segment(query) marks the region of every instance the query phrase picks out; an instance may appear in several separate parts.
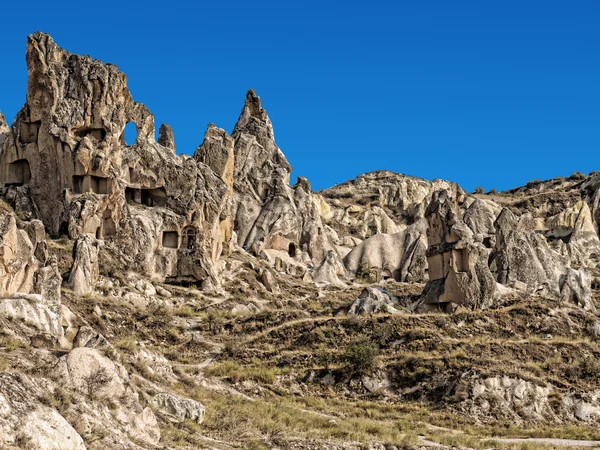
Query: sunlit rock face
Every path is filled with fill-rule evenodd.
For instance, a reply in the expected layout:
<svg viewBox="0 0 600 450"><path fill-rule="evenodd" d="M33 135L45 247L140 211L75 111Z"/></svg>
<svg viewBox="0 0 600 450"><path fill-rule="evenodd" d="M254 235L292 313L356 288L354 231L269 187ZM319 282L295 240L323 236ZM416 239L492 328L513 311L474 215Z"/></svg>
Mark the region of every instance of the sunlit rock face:
<svg viewBox="0 0 600 450"><path fill-rule="evenodd" d="M228 184L222 177L205 164L192 158L176 156L173 132L166 124L161 127L159 142L155 141L154 117L144 105L134 101L127 87L126 77L113 65L70 53L57 46L49 35L36 33L28 37L27 48L28 83L27 100L10 129L0 119L0 181L7 186L7 198L31 217L41 219L51 236L67 235L73 239L85 233L107 243L103 248L116 267L129 267L156 279L190 279L218 283L211 265L219 256L226 240L231 238L231 232L223 231L221 216L226 212ZM129 122L135 124L137 136L133 145L126 145L123 131Z"/></svg>

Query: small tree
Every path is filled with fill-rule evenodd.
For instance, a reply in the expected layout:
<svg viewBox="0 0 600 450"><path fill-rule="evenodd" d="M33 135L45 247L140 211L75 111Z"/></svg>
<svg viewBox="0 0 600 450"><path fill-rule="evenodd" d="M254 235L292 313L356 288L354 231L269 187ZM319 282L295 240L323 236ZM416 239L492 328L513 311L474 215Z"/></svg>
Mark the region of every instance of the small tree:
<svg viewBox="0 0 600 450"><path fill-rule="evenodd" d="M485 192L484 188L480 186L474 188L473 194L484 194Z"/></svg>
<svg viewBox="0 0 600 450"><path fill-rule="evenodd" d="M111 381L111 378L107 371L105 367L100 367L89 374L83 378L83 387L87 395L91 399L95 399L97 396L99 391Z"/></svg>
<svg viewBox="0 0 600 450"><path fill-rule="evenodd" d="M379 347L369 340L360 340L350 345L346 350L344 354L344 359L347 365L347 369L354 375L362 376L370 372L374 368L377 357L379 353Z"/></svg>

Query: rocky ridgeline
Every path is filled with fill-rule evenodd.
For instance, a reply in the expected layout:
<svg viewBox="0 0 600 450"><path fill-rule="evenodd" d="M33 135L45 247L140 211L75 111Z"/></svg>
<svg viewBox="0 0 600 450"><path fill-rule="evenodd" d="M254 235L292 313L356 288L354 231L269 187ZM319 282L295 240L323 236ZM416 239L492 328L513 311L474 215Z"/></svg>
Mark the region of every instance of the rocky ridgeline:
<svg viewBox="0 0 600 450"><path fill-rule="evenodd" d="M255 91L249 90L232 135L210 123L194 156L176 155L174 131L163 123L155 140L155 121L148 108L132 99L124 75L113 65L63 51L47 34L35 33L27 40L28 98L10 127L0 113L0 178L3 201L0 205L0 317L17 321L27 335L69 352L55 362L53 387L62 383L80 391L89 387L91 375L100 371L107 380L100 395L121 397L119 419L112 425L117 439L157 444L161 438L155 413L169 422L203 421L203 406L166 389L142 403L130 386L127 368L98 351L112 348L104 337L85 324L61 303L61 288L79 297L92 296L112 282L106 280L121 274L135 274L144 296L172 295L144 280L175 285L194 284L211 295L228 297L223 287L241 272L231 255L244 255L250 267L263 267L257 277L269 293L279 292L279 280L288 277L320 288L335 290L366 283L417 283L423 288L419 300L405 305L381 288L368 287L347 312L351 314L388 314L494 308L518 296L548 298L593 311L592 290L599 282L600 175L592 174L532 183L505 193L468 195L457 184L439 180L429 181L384 171L369 173L315 194L305 177L290 185L291 166L275 142L272 124ZM79 423L71 410L69 420L35 400L48 388L27 377L1 373L0 378L0 443L17 445L18 436L26 436L36 448L84 448L80 435L100 421L93 411L78 411L88 422ZM49 253L49 245L60 237L72 243L72 263L66 272L59 269L61 262ZM138 135L131 145L126 143L123 132L128 123L134 123ZM69 423L78 423L77 433ZM44 427L46 433L31 433Z"/></svg>

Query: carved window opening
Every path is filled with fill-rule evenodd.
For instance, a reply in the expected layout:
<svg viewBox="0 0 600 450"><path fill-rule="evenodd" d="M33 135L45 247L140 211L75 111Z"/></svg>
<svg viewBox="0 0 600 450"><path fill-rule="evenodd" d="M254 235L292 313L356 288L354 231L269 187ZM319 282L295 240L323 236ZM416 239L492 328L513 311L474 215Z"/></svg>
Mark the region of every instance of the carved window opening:
<svg viewBox="0 0 600 450"><path fill-rule="evenodd" d="M96 239L103 239L102 228L103 227L98 227L96 231Z"/></svg>
<svg viewBox="0 0 600 450"><path fill-rule="evenodd" d="M381 278L384 280L388 280L393 278L391 271L387 269L384 269L381 274Z"/></svg>
<svg viewBox="0 0 600 450"><path fill-rule="evenodd" d="M296 246L294 243L290 243L288 247L288 253L290 257L295 257L296 255Z"/></svg>
<svg viewBox="0 0 600 450"><path fill-rule="evenodd" d="M110 189L111 184L111 180L109 178L96 176L84 175L74 175L72 178L72 192L76 194L80 194L86 192L92 192L103 195L108 193Z"/></svg>
<svg viewBox="0 0 600 450"><path fill-rule="evenodd" d="M126 202L133 204L142 204L149 207L164 207L167 203L167 197L166 190L162 187L153 189L141 188L135 188L127 187L125 191Z"/></svg>
<svg viewBox="0 0 600 450"><path fill-rule="evenodd" d="M162 246L165 248L170 248L177 249L179 246L179 236L177 232L175 231L164 231L162 237Z"/></svg>
<svg viewBox="0 0 600 450"><path fill-rule="evenodd" d="M486 248L490 249L493 247L492 238L488 236L483 239L483 243Z"/></svg>
<svg viewBox="0 0 600 450"><path fill-rule="evenodd" d="M107 209L103 214L102 227L102 231L103 237L108 237L116 235L117 231L115 221L113 220L111 211Z"/></svg>
<svg viewBox="0 0 600 450"><path fill-rule="evenodd" d="M20 186L27 184L31 179L31 174L29 162L25 159L21 159L13 162L9 164L7 181L5 185Z"/></svg>
<svg viewBox="0 0 600 450"><path fill-rule="evenodd" d="M74 133L81 138L86 137L86 136L93 140L97 141L101 141L105 139L106 135L106 130L99 128L81 128Z"/></svg>
<svg viewBox="0 0 600 450"><path fill-rule="evenodd" d="M134 169L130 167L128 170L129 178L129 182L133 182L134 176Z"/></svg>
<svg viewBox="0 0 600 450"><path fill-rule="evenodd" d="M94 176L90 176L90 187L92 192L99 194L107 194L109 190L110 182L109 178Z"/></svg>
<svg viewBox="0 0 600 450"><path fill-rule="evenodd" d="M193 227L187 227L183 230L182 237L182 243L181 245L183 249L194 250L196 245L196 229Z"/></svg>
<svg viewBox="0 0 600 450"><path fill-rule="evenodd" d="M33 143L37 142L38 133L42 122L37 122L20 122L19 133L19 138L20 142L24 144Z"/></svg>
<svg viewBox="0 0 600 450"><path fill-rule="evenodd" d="M455 270L458 272L467 272L469 267L469 263L468 252L466 249L459 249L457 250L453 250L453 254L455 266Z"/></svg>
<svg viewBox="0 0 600 450"><path fill-rule="evenodd" d="M154 189L141 189L141 202L145 205L151 207L156 207L154 206L162 207L166 206L167 202L166 190L162 187Z"/></svg>
<svg viewBox="0 0 600 450"><path fill-rule="evenodd" d="M75 175L72 177L73 181L72 183L73 187L72 192L78 194L82 193L83 191L84 177L85 176Z"/></svg>

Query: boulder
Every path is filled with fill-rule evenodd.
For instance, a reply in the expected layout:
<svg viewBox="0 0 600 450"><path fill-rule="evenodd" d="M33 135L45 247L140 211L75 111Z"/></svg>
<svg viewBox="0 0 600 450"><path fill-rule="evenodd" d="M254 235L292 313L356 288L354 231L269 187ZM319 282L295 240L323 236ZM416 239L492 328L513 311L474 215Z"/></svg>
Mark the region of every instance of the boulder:
<svg viewBox="0 0 600 450"><path fill-rule="evenodd" d="M125 391L123 376L127 375L124 369L120 369L113 361L102 355L97 349L86 347L79 347L73 349L66 355L60 358L55 367L55 373L59 377L69 386L80 391L86 395L91 395L101 397L120 397Z"/></svg>
<svg viewBox="0 0 600 450"><path fill-rule="evenodd" d="M20 320L44 333L50 334L56 338L62 337L63 331L61 324L60 314L57 314L52 306L49 307L44 298L38 294L28 294L16 293L12 298L0 299L0 316L12 319Z"/></svg>
<svg viewBox="0 0 600 450"><path fill-rule="evenodd" d="M21 374L5 373L0 373L0 447L6 447L13 448L18 447L23 443L27 443L28 447L43 450L53 450L58 448L68 450L85 450L84 441L71 425L54 409L40 403L38 397L44 392L34 381Z"/></svg>
<svg viewBox="0 0 600 450"><path fill-rule="evenodd" d="M397 298L391 295L382 287L366 287L351 306L348 312L349 315L357 315L383 313L397 314L401 312L399 309L399 302Z"/></svg>
<svg viewBox="0 0 600 450"><path fill-rule="evenodd" d="M205 407L200 403L194 400L177 396L172 394L164 393L159 393L153 397L152 402L159 414L167 420L176 423L180 423L186 420L191 420L199 424L203 423L205 412Z"/></svg>

